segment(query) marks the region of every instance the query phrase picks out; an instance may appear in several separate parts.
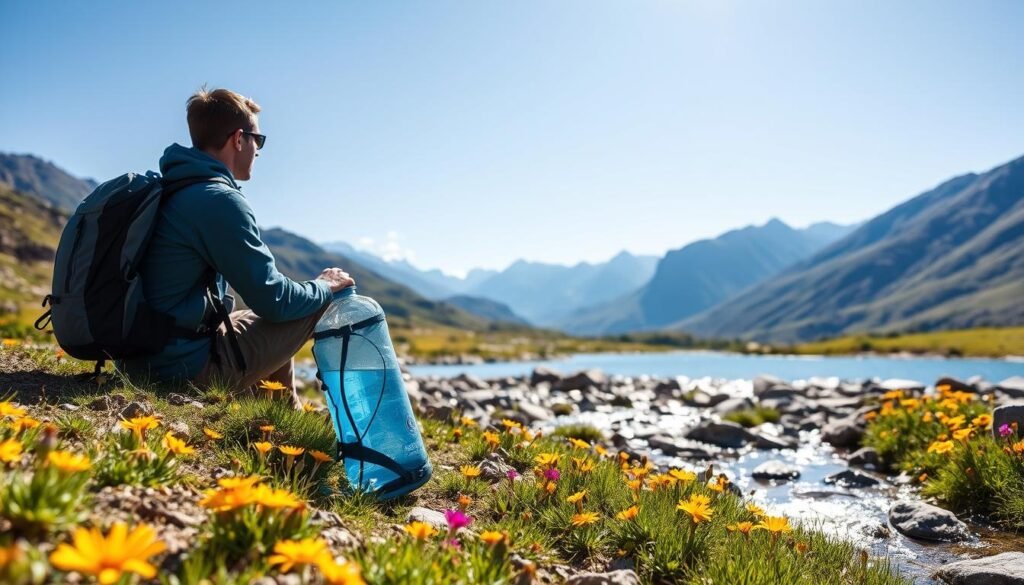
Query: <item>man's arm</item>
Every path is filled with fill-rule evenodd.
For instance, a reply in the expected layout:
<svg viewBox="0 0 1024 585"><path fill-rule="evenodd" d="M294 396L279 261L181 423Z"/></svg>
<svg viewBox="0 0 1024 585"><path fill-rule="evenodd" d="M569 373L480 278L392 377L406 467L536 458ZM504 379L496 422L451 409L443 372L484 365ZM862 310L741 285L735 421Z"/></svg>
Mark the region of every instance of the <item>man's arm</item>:
<svg viewBox="0 0 1024 585"><path fill-rule="evenodd" d="M277 270L272 254L262 240L252 209L241 195L232 191L215 187L210 189L201 214L196 218L204 256L214 269L221 273L257 315L274 322L293 320L308 316L326 304L340 281L336 274L332 282L322 279L300 282L290 279Z"/></svg>

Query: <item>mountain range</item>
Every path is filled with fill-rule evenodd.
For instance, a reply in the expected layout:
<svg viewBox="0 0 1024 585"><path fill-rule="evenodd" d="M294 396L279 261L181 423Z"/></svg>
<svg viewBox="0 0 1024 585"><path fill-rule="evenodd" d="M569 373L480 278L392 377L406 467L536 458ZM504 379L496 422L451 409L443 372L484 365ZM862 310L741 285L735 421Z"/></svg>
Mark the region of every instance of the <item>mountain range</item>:
<svg viewBox="0 0 1024 585"><path fill-rule="evenodd" d="M606 262L567 266L520 260L501 271L475 270L462 280L435 270L421 270L407 262L390 262L340 242L320 245L281 229L264 229L264 236L284 273L297 278L313 278L324 266L339 265L355 275L361 290L377 298L396 322L413 326L440 325L477 330L496 327L523 328L525 323L582 334L605 334L649 330L683 331L703 337L792 342L863 331L880 332L1024 324L1024 156L984 173L957 176L862 224L850 226L822 223L796 230L777 219L685 245L660 257L621 253ZM97 183L75 177L37 156L0 154L0 291L0 312L10 312L11 299L23 303L49 283L50 256L65 215Z"/></svg>
<svg viewBox="0 0 1024 585"><path fill-rule="evenodd" d="M577 334L610 334L659 329L714 306L735 294L777 273L784 268L807 257L849 232L850 227L824 223L800 230L792 228L778 219L773 219L762 226L751 226L728 232L716 238L697 241L667 253L658 263L653 277L641 287L609 302L578 311L559 323L559 328Z"/></svg>
<svg viewBox="0 0 1024 585"><path fill-rule="evenodd" d="M766 281L701 314L677 323L673 328L706 336L731 337L778 341L800 341L861 331L884 332L1024 324L1024 156L984 173L960 175L897 206L860 226L846 237Z"/></svg>

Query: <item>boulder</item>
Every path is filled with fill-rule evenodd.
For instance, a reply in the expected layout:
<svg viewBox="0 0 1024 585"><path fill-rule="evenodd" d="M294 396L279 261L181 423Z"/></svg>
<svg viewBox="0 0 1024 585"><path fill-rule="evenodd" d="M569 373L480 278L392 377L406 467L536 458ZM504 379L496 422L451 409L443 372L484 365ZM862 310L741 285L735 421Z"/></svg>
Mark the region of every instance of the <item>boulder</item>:
<svg viewBox="0 0 1024 585"><path fill-rule="evenodd" d="M1003 393L1012 398L1024 398L1024 376L1015 376L1004 379L996 385L995 389L1002 391Z"/></svg>
<svg viewBox="0 0 1024 585"><path fill-rule="evenodd" d="M998 437L999 429L1004 425L1009 425L1012 427L1016 422L1018 436L1024 436L1024 401L1019 401L1000 406L994 409L993 414L993 423L992 428L994 436Z"/></svg>
<svg viewBox="0 0 1024 585"><path fill-rule="evenodd" d="M781 461L775 460L771 460L758 465L752 472L752 477L757 480L784 480L797 479L801 476L798 468Z"/></svg>
<svg viewBox="0 0 1024 585"><path fill-rule="evenodd" d="M550 410L546 407L528 402L519 402L516 406L517 411L521 414L527 424L533 424L534 422L547 421L551 420L553 416Z"/></svg>
<svg viewBox="0 0 1024 585"><path fill-rule="evenodd" d="M136 417L152 415L154 412L152 405L144 402L139 402L129 402L120 413L120 417L124 419L128 419Z"/></svg>
<svg viewBox="0 0 1024 585"><path fill-rule="evenodd" d="M953 513L938 507L918 501L901 500L894 503L890 508L888 515L890 522L895 529L907 536L924 540L941 541L961 541L968 538L968 528Z"/></svg>
<svg viewBox="0 0 1024 585"><path fill-rule="evenodd" d="M732 422L724 421L722 422L710 422L689 431L686 436L691 439L726 448L739 448L757 439L755 435L740 425Z"/></svg>
<svg viewBox="0 0 1024 585"><path fill-rule="evenodd" d="M1006 552L992 556L955 562L943 567L936 572L934 576L952 585L1024 585L1024 552Z"/></svg>
<svg viewBox="0 0 1024 585"><path fill-rule="evenodd" d="M870 476L854 470L848 469L828 476L823 480L827 484L833 484L842 487L851 488L872 487L877 485L881 482Z"/></svg>
<svg viewBox="0 0 1024 585"><path fill-rule="evenodd" d="M573 576L565 581L566 585L640 585L640 580L637 574L631 570L619 570L605 573L581 573Z"/></svg>
<svg viewBox="0 0 1024 585"><path fill-rule="evenodd" d="M690 460L708 460L714 458L718 450L705 445L698 444L692 441L677 439L667 435L654 435L647 439L649 446L653 449L659 449L666 455L672 457L678 457ZM613 444L616 439L613 436ZM622 444L626 444L624 440Z"/></svg>
<svg viewBox="0 0 1024 585"><path fill-rule="evenodd" d="M556 385L562 378L561 374L554 370L542 366L538 366L532 371L530 378L530 385L535 386L542 382L545 382L552 385Z"/></svg>
<svg viewBox="0 0 1024 585"><path fill-rule="evenodd" d="M753 408L754 404L749 398L728 398L714 405L713 409L716 414L723 415L735 411Z"/></svg>
<svg viewBox="0 0 1024 585"><path fill-rule="evenodd" d="M864 447L852 453L847 459L848 464L851 465L863 467L876 468L880 465L880 460L877 452L874 448L868 447Z"/></svg>
<svg viewBox="0 0 1024 585"><path fill-rule="evenodd" d="M561 391L582 390L592 386L600 388L604 386L607 382L607 378L601 370L596 369L592 369L578 372L570 376L560 380L554 387Z"/></svg>
<svg viewBox="0 0 1024 585"><path fill-rule="evenodd" d="M836 447L845 448L853 448L858 446L864 434L864 427L857 422L855 417L845 417L833 421L826 424L821 433L822 441L826 442Z"/></svg>
<svg viewBox="0 0 1024 585"><path fill-rule="evenodd" d="M653 389L654 393L658 395L675 395L681 391L681 386L677 378L671 378L670 379L659 381Z"/></svg>
<svg viewBox="0 0 1024 585"><path fill-rule="evenodd" d="M938 387L942 385L948 385L953 391L975 392L976 388L971 385L956 378L946 376L939 379L935 382L935 387Z"/></svg>
<svg viewBox="0 0 1024 585"><path fill-rule="evenodd" d="M439 530L444 531L448 529L448 524L444 513L424 507L414 507L409 512L407 518L407 522L412 522L419 521L430 525Z"/></svg>
<svg viewBox="0 0 1024 585"><path fill-rule="evenodd" d="M481 476L490 481L495 482L507 479L508 472L514 470L513 466L508 465L498 453L490 453L480 464Z"/></svg>
<svg viewBox="0 0 1024 585"><path fill-rule="evenodd" d="M467 373L462 373L452 379L452 382L460 382L472 389L482 390L487 389L491 386L477 377Z"/></svg>
<svg viewBox="0 0 1024 585"><path fill-rule="evenodd" d="M780 378L768 375L760 375L755 377L752 384L754 395L759 396L765 392L777 386L788 386L788 383Z"/></svg>
<svg viewBox="0 0 1024 585"><path fill-rule="evenodd" d="M797 445L795 441L784 439L780 437L772 436L762 433L755 433L755 448L765 450L795 448Z"/></svg>

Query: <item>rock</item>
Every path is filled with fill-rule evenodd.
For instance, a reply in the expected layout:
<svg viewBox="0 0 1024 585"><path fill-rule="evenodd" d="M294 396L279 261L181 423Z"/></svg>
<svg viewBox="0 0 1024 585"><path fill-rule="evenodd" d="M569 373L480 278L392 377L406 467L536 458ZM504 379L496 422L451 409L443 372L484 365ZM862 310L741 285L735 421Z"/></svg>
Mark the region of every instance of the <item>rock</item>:
<svg viewBox="0 0 1024 585"><path fill-rule="evenodd" d="M874 448L868 447L864 447L852 453L847 459L848 464L862 467L877 468L880 463L879 457L877 452Z"/></svg>
<svg viewBox="0 0 1024 585"><path fill-rule="evenodd" d="M507 479L508 472L514 470L513 466L508 465L500 455L496 453L491 453L480 463L481 475L484 478L491 481L499 481Z"/></svg>
<svg viewBox="0 0 1024 585"><path fill-rule="evenodd" d="M950 377L942 377L935 382L935 388L944 385L949 386L951 390L957 391L974 392L977 390L973 386L958 379Z"/></svg>
<svg viewBox="0 0 1024 585"><path fill-rule="evenodd" d="M583 390L590 386L601 388L607 383L607 378L601 370L593 369L579 372L561 380L554 387L560 391Z"/></svg>
<svg viewBox="0 0 1024 585"><path fill-rule="evenodd" d="M888 379L881 382L878 386L886 391L899 390L903 390L908 393L916 394L921 392L925 389L925 385L917 381L905 379Z"/></svg>
<svg viewBox="0 0 1024 585"><path fill-rule="evenodd" d="M191 402L189 398L179 393L171 393L166 396L167 402L172 405L180 406L184 405L189 402Z"/></svg>
<svg viewBox="0 0 1024 585"><path fill-rule="evenodd" d="M582 573L572 576L566 581L566 585L640 585L640 580L637 574L631 570L620 570L616 571L603 573Z"/></svg>
<svg viewBox="0 0 1024 585"><path fill-rule="evenodd" d="M152 406L147 403L135 401L128 404L120 413L120 417L124 419L128 419L136 417L152 415L154 411Z"/></svg>
<svg viewBox="0 0 1024 585"><path fill-rule="evenodd" d="M473 389L482 390L488 389L491 387L487 383L477 377L467 373L462 373L452 379L452 382L461 382Z"/></svg>
<svg viewBox="0 0 1024 585"><path fill-rule="evenodd" d="M893 503L888 514L889 520L893 527L904 535L925 540L942 541L958 541L965 540L968 536L968 530L966 524L957 519L952 512L922 502L904 500Z"/></svg>
<svg viewBox="0 0 1024 585"><path fill-rule="evenodd" d="M523 401L516 404L517 411L521 416L522 420L529 425L541 421L548 421L552 419L552 413L545 407L528 402Z"/></svg>
<svg viewBox="0 0 1024 585"><path fill-rule="evenodd" d="M716 414L723 415L735 411L753 408L753 402L748 398L729 398L716 404L713 409Z"/></svg>
<svg viewBox="0 0 1024 585"><path fill-rule="evenodd" d="M880 482L875 478L854 470L848 469L828 476L823 480L827 484L833 484L841 487L852 488L870 487L878 485Z"/></svg>
<svg viewBox="0 0 1024 585"><path fill-rule="evenodd" d="M1024 436L1024 402L1013 402L997 407L993 412L993 422L992 427L994 436L998 437L999 428L1006 424L1012 426L1016 422L1018 436Z"/></svg>
<svg viewBox="0 0 1024 585"><path fill-rule="evenodd" d="M992 556L955 562L944 566L936 572L935 576L952 585L1024 585L1024 552L1006 552Z"/></svg>
<svg viewBox="0 0 1024 585"><path fill-rule="evenodd" d="M795 443L783 439L779 437L770 436L763 433L756 433L755 447L758 449L768 450L775 449L795 448Z"/></svg>
<svg viewBox="0 0 1024 585"><path fill-rule="evenodd" d="M576 405L569 403L562 403L560 402L551 404L551 411L553 415L558 416L565 416L572 415L576 410Z"/></svg>
<svg viewBox="0 0 1024 585"><path fill-rule="evenodd" d="M726 448L739 448L756 440L756 436L739 424L726 421L707 423L688 432L686 436L691 439Z"/></svg>
<svg viewBox="0 0 1024 585"><path fill-rule="evenodd" d="M360 538L345 527L343 521L337 513L316 508L309 519L312 524L320 527L320 536L326 540L331 548L336 552L351 550L360 547Z"/></svg>
<svg viewBox="0 0 1024 585"><path fill-rule="evenodd" d="M561 374L554 370L542 366L538 366L532 371L530 378L530 385L535 386L542 382L548 383L555 386L562 378Z"/></svg>
<svg viewBox="0 0 1024 585"><path fill-rule="evenodd" d="M62 410L73 412L80 410L80 406L70 403L64 403L59 406Z"/></svg>
<svg viewBox="0 0 1024 585"><path fill-rule="evenodd" d="M656 395L672 395L672 396L681 391L682 387L678 380L679 379L671 378L670 379L659 381L653 390Z"/></svg>
<svg viewBox="0 0 1024 585"><path fill-rule="evenodd" d="M768 375L760 375L755 377L752 383L754 395L758 396L764 392L776 386L788 385L786 381L774 376Z"/></svg>
<svg viewBox="0 0 1024 585"><path fill-rule="evenodd" d="M764 391L759 397L760 400L783 399L790 399L796 396L803 395L803 392L789 386L777 386Z"/></svg>
<svg viewBox="0 0 1024 585"><path fill-rule="evenodd" d="M407 518L407 522L419 521L430 525L439 530L443 531L448 529L448 524L446 519L444 513L427 508L421 507L414 507L409 512Z"/></svg>
<svg viewBox="0 0 1024 585"><path fill-rule="evenodd" d="M1012 398L1024 398L1024 376L1015 376L1004 379L996 385L995 389L1002 391L1003 393Z"/></svg>
<svg viewBox="0 0 1024 585"><path fill-rule="evenodd" d="M168 424L168 430L172 432L179 438L183 438L189 436L190 430L189 426L185 423L180 421L175 421Z"/></svg>
<svg viewBox="0 0 1024 585"><path fill-rule="evenodd" d="M752 477L757 480L785 480L796 479L800 477L800 472L798 468L780 461L774 460L770 460L758 465L752 472Z"/></svg>
<svg viewBox="0 0 1024 585"><path fill-rule="evenodd" d="M857 423L855 418L849 417L845 417L828 423L822 430L822 441L826 442L836 447L845 448L853 448L858 446L864 434L864 427Z"/></svg>
<svg viewBox="0 0 1024 585"><path fill-rule="evenodd" d="M121 394L115 394L117 393L99 397L90 402L87 406L90 409L95 411L112 410L124 407L128 402L126 397Z"/></svg>
<svg viewBox="0 0 1024 585"><path fill-rule="evenodd" d="M649 446L653 449L660 449L665 455L673 457L678 457L691 460L708 460L715 457L717 450L708 448L708 446L702 445L692 441L688 441L681 439L677 439L667 435L654 435L647 439ZM613 436L613 444L616 438ZM625 446L625 440L621 443Z"/></svg>

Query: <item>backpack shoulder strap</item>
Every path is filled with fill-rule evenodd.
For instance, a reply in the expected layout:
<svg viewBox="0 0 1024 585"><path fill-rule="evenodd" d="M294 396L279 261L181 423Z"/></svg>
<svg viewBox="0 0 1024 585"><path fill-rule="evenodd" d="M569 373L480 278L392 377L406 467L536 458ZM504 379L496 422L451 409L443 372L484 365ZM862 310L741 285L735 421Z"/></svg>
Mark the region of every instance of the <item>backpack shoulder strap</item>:
<svg viewBox="0 0 1024 585"><path fill-rule="evenodd" d="M219 176L211 176L209 177L192 177L175 181L171 181L161 180L162 192L162 202L165 201L181 190L187 187L195 184L211 182L224 184L230 187L234 186L226 179Z"/></svg>

